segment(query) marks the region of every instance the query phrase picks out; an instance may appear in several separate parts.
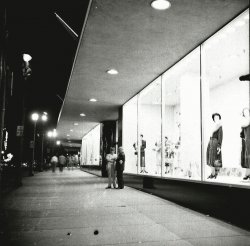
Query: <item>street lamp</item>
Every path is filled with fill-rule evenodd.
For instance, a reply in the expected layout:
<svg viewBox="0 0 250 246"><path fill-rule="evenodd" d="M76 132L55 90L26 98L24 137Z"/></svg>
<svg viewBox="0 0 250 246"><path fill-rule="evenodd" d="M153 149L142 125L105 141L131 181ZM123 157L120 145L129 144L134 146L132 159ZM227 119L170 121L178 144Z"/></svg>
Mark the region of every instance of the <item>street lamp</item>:
<svg viewBox="0 0 250 246"><path fill-rule="evenodd" d="M36 131L36 124L39 118L39 117L38 113L33 113L31 116L31 118L34 123L34 130L33 139L33 143L32 160L30 166L29 175L31 176L35 175L33 173L33 165L35 158L35 147Z"/></svg>
<svg viewBox="0 0 250 246"><path fill-rule="evenodd" d="M23 54L23 59L25 62L29 62L32 58L29 54Z"/></svg>
<svg viewBox="0 0 250 246"><path fill-rule="evenodd" d="M41 156L40 167L40 171L44 170L43 169L44 159L44 133L42 128L42 132L41 147ZM48 119L47 113L45 112L43 112L43 115L41 117L42 122L45 123Z"/></svg>

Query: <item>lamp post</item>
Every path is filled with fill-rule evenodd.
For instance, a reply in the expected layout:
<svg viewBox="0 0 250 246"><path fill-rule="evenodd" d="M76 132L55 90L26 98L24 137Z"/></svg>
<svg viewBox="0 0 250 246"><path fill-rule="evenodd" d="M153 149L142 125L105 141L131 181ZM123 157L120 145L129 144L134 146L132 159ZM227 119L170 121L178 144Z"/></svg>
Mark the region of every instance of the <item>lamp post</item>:
<svg viewBox="0 0 250 246"><path fill-rule="evenodd" d="M38 113L33 113L31 116L32 121L34 122L34 126L33 141L32 157L32 161L31 162L29 171L29 175L31 176L35 175L33 173L33 165L35 158L35 148L36 132L36 124L39 118L39 117Z"/></svg>
<svg viewBox="0 0 250 246"><path fill-rule="evenodd" d="M44 133L42 128L41 141L41 156L40 167L40 171L43 171L44 157ZM47 122L48 118L47 114L45 111L41 117L42 123L43 123Z"/></svg>

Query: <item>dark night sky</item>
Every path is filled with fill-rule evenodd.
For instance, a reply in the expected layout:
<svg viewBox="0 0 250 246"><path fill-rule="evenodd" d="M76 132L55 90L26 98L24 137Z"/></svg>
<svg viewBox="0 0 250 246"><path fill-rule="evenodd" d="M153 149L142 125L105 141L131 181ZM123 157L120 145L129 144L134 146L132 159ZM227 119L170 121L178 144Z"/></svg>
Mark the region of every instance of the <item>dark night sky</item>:
<svg viewBox="0 0 250 246"><path fill-rule="evenodd" d="M23 53L29 53L32 57L31 65L32 69L32 76L29 80L29 86L28 115L32 110L48 111L50 119L48 125L52 127L56 125L58 114L61 108L62 102L57 96L64 97L74 58L78 42L78 40L74 40L58 20L55 16L54 12L60 15L73 30L80 36L81 30L87 9L89 1L79 0L73 0L63 3L64 1L27 1L17 1L13 5L10 1L7 11L9 31L9 41L11 48L11 62L17 71L20 69L20 60Z"/></svg>

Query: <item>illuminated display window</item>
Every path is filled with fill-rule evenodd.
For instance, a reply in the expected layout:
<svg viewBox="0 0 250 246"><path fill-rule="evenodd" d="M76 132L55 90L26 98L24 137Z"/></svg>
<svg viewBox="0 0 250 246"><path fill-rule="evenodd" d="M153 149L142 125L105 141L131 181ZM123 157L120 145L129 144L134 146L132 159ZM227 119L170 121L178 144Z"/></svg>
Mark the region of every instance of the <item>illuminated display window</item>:
<svg viewBox="0 0 250 246"><path fill-rule="evenodd" d="M240 81L239 77L243 75L249 74L249 11L247 10L227 25L208 40L201 46L202 50L201 56L202 68L202 88L203 106L202 110L203 114L203 151L204 179L208 181L237 184L245 184L250 185L250 179L242 179L246 176L250 175L250 152L249 89L249 81Z"/></svg>
<svg viewBox="0 0 250 246"><path fill-rule="evenodd" d="M216 183L250 186L250 91L249 80L238 79L245 75L249 75L249 9L236 18L195 49L140 92L123 106L123 144L126 156L126 165L125 172L143 175L158 176L166 178L186 179Z"/></svg>
<svg viewBox="0 0 250 246"><path fill-rule="evenodd" d="M84 136L82 140L81 155L81 165L100 165L100 125L97 125L96 127L92 129L89 133Z"/></svg>

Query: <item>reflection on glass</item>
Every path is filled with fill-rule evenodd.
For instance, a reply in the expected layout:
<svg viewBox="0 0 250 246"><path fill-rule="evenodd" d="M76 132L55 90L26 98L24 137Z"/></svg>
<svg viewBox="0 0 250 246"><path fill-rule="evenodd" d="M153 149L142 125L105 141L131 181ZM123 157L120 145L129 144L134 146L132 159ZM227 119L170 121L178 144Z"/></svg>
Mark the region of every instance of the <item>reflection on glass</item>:
<svg viewBox="0 0 250 246"><path fill-rule="evenodd" d="M140 151L139 152L139 168L138 172L142 174L161 175L161 82L160 78L159 78L142 91L139 95L139 132L139 141L138 143Z"/></svg>
<svg viewBox="0 0 250 246"><path fill-rule="evenodd" d="M200 179L201 169L201 133L200 110L200 56L199 47L163 75L164 91L165 100L164 117L164 163L165 169L163 173L164 176L173 177L178 177L196 179Z"/></svg>
<svg viewBox="0 0 250 246"><path fill-rule="evenodd" d="M123 106L123 143L124 151L126 155L126 162L125 169L124 171L128 173L137 173L138 160L137 162L138 155L137 132L137 123L138 125L137 118L137 96L133 98Z"/></svg>
<svg viewBox="0 0 250 246"><path fill-rule="evenodd" d="M87 134L83 137L82 141L81 152L81 165L100 165L100 124L94 128Z"/></svg>
<svg viewBox="0 0 250 246"><path fill-rule="evenodd" d="M249 156L249 119L248 115L249 103L249 81L240 81L239 77L243 75L249 74L249 19L244 18L249 15L249 9L242 14L214 35L202 45L202 75L203 119L204 127L203 136L204 142L203 146L204 164L205 173L204 178L208 181L238 184L250 184ZM246 107L246 111L242 112Z"/></svg>

